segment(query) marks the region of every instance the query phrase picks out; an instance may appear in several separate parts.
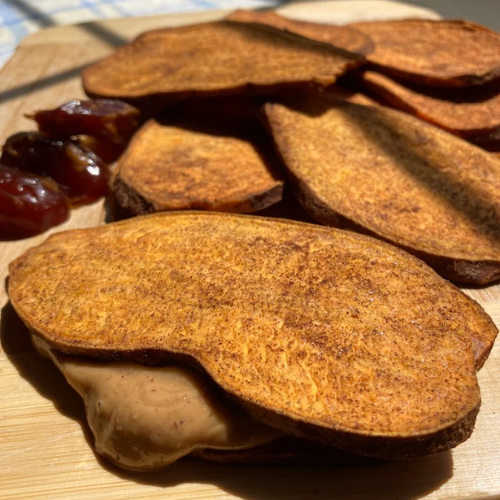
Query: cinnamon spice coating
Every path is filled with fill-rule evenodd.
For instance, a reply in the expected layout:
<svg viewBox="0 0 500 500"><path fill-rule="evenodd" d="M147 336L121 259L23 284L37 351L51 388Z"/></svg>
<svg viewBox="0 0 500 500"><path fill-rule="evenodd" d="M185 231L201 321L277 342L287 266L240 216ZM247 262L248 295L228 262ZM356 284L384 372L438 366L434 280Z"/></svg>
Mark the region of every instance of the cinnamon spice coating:
<svg viewBox="0 0 500 500"><path fill-rule="evenodd" d="M101 227L55 234L10 264L9 293L14 308L32 331L63 352L112 359L124 358L158 365L170 359L192 364L206 371L221 388L256 419L293 435L304 437L356 452L383 458L410 458L451 448L470 436L480 402L471 339L475 330L488 324L484 312L472 301L419 260L394 247L362 235L303 223L219 213L172 212L139 217Z"/></svg>

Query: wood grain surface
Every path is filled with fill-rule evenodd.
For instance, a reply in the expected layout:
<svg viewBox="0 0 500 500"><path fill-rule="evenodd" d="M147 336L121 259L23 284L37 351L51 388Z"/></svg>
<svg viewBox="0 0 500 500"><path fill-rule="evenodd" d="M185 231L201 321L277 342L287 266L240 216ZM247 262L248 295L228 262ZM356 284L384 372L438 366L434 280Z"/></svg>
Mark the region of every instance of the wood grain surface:
<svg viewBox="0 0 500 500"><path fill-rule="evenodd" d="M483 400L475 431L471 439L453 451L407 463L391 463L363 468L222 466L189 459L182 460L165 471L152 473L133 473L118 469L94 453L91 434L85 422L82 402L51 363L35 355L27 331L9 304L3 285L0 291L1 322L0 379L0 499L129 499L163 498L176 499L240 498L250 500L293 499L359 499L376 500L426 498L433 499L467 499L500 498L500 345L496 346L479 376ZM200 13L109 21L76 26L58 27L36 33L23 42L14 56L0 72L0 140L15 132L35 128L23 115L36 109L54 107L72 98L83 97L79 76L81 69L144 30L161 26L185 24L221 18L227 10ZM387 17L387 2L362 2L320 2L287 5L282 11L291 17L328 22ZM105 214L103 202L73 211L71 219L52 231L103 224ZM15 242L0 242L0 277L5 285L8 263L28 248L47 238L46 234ZM500 285L465 291L481 303L496 322L500 326ZM390 13L397 17L437 17L432 12L398 5Z"/></svg>

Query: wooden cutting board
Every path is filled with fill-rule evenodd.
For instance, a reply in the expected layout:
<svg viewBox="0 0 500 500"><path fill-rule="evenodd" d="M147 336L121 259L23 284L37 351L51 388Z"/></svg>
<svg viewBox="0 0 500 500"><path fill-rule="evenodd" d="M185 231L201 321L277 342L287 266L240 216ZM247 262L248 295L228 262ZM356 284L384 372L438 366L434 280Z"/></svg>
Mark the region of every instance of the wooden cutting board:
<svg viewBox="0 0 500 500"><path fill-rule="evenodd" d="M479 376L483 397L483 404L473 437L454 451L408 463L393 463L365 468L224 466L187 459L160 473L131 473L118 469L96 455L92 448L92 437L86 425L82 402L51 364L35 355L26 330L9 305L3 285L0 291L1 320L0 383L0 499L125 499L166 498L173 499L242 498L250 500L293 499L407 499L411 498L458 499L500 498L500 345L496 346ZM0 140L17 131L31 129L34 125L22 115L37 109L56 106L72 98L84 97L78 77L82 67L109 53L116 46L145 30L161 26L185 24L222 18L228 11L214 11L200 13L118 20L48 29L25 39L14 56L0 72ZM438 17L435 13L413 7L376 1L355 2L316 2L287 5L282 11L292 17L329 22L388 17ZM103 202L73 211L71 220L53 231L102 224L104 219ZM5 282L8 263L27 249L45 239L47 234L19 242L0 242L0 278ZM500 326L500 286L465 291L482 304Z"/></svg>

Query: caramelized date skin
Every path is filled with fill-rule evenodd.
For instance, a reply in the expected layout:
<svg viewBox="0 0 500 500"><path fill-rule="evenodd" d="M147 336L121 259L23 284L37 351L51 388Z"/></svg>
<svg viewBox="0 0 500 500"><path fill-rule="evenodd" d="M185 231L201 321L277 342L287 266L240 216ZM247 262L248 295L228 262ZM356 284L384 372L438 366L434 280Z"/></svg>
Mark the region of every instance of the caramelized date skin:
<svg viewBox="0 0 500 500"><path fill-rule="evenodd" d="M77 135L87 135L108 141L115 144L124 144L128 142L139 126L139 110L123 101L115 100L95 99L97 100L73 100L53 110L42 110L28 116L36 121L41 132L51 137L62 139Z"/></svg>
<svg viewBox="0 0 500 500"><path fill-rule="evenodd" d="M0 239L14 239L32 236L43 232L50 228L67 220L69 213L69 207L67 199L53 180L26 173L14 168L0 165Z"/></svg>
<svg viewBox="0 0 500 500"><path fill-rule="evenodd" d="M61 189L70 199L72 205L78 205L91 202L107 194L109 173L106 165L91 151L83 148L73 141L51 139L37 132L21 132L8 138L4 145L0 162L8 166L17 168L23 171L50 177L58 183Z"/></svg>
<svg viewBox="0 0 500 500"><path fill-rule="evenodd" d="M118 159L125 149L127 144L119 144L113 143L105 139L100 139L86 135L82 135L75 138L75 142L83 148L92 151L97 156L102 159L105 163L110 164Z"/></svg>

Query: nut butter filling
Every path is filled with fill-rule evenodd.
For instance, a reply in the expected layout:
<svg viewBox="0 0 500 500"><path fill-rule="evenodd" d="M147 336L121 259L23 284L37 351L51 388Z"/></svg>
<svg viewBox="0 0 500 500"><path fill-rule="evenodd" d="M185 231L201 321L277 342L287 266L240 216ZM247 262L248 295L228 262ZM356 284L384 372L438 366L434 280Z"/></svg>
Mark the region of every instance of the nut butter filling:
<svg viewBox="0 0 500 500"><path fill-rule="evenodd" d="M96 451L120 466L128 469L145 470L162 468L195 450L207 448L232 450L249 448L265 444L281 436L279 431L254 421L237 406L215 390L207 377L189 368L177 366L150 367L128 362L104 362L71 356L54 351L44 340L32 334L32 340L38 352L54 361L72 387L78 392L85 402L87 420L95 438Z"/></svg>

